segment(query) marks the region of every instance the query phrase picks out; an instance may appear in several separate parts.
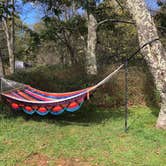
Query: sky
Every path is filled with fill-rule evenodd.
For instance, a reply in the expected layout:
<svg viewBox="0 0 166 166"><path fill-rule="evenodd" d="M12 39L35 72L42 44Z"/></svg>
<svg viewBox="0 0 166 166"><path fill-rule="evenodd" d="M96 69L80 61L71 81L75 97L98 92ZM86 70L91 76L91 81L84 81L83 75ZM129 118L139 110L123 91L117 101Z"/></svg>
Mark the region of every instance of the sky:
<svg viewBox="0 0 166 166"><path fill-rule="evenodd" d="M20 12L20 16L22 21L23 21L23 23L28 25L29 27L33 27L34 24L40 22L41 18L44 16L43 12L42 12L40 7L36 8L33 4L34 3L27 3L23 5L21 0L17 0L17 4L15 5L17 5ZM153 9L151 10L155 10L159 7L158 6L156 1L158 0L145 0L147 4L148 8Z"/></svg>
<svg viewBox="0 0 166 166"><path fill-rule="evenodd" d="M155 10L158 8L157 1L158 0L145 0L147 4L147 5L150 9Z"/></svg>
<svg viewBox="0 0 166 166"><path fill-rule="evenodd" d="M41 19L44 15L42 11L41 11L39 7L37 8L32 4L34 3L29 3L23 4L21 0L17 0L16 3L16 7L19 12L20 17L24 24L26 24L30 26L32 26L36 23L40 22Z"/></svg>

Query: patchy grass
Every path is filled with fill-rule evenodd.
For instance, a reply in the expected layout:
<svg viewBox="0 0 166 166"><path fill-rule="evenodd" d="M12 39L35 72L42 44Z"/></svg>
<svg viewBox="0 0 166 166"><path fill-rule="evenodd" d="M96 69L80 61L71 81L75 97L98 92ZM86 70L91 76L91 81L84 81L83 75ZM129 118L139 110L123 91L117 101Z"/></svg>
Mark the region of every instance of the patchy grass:
<svg viewBox="0 0 166 166"><path fill-rule="evenodd" d="M71 165L78 166L101 165L105 166L109 165L122 166L126 165L129 166L137 165L160 166L164 166L166 162L166 131L158 130L155 127L157 109L151 109L147 107L131 107L129 113L129 129L127 133L124 132L124 109L98 109L91 105L85 104L81 110L73 114L71 113L65 113L64 115L56 117L48 116L44 117L34 116L30 116L23 114L20 112L11 112L6 109L3 112L1 109L0 120L0 165L36 165L42 166L51 165L62 165L66 166Z"/></svg>

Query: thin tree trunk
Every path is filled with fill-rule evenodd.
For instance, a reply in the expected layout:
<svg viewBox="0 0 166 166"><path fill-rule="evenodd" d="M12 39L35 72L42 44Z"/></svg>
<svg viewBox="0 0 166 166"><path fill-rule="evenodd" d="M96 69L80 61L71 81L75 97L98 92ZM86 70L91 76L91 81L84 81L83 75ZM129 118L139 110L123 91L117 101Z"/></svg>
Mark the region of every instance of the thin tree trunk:
<svg viewBox="0 0 166 166"><path fill-rule="evenodd" d="M4 76L4 71L2 59L1 49L0 52L0 78Z"/></svg>
<svg viewBox="0 0 166 166"><path fill-rule="evenodd" d="M15 34L15 22L14 17L15 9L14 5L15 7L15 0L11 0L12 8L12 17L11 32L11 49L12 53L11 54L10 63L11 73L14 73L15 69L15 61L14 48Z"/></svg>
<svg viewBox="0 0 166 166"><path fill-rule="evenodd" d="M74 1L72 1L72 10L73 16L76 16L77 15L76 2Z"/></svg>
<svg viewBox="0 0 166 166"><path fill-rule="evenodd" d="M2 59L2 55L1 51L2 47L0 47L0 77L3 77L4 75L4 68ZM3 33L2 28L2 22L0 22L0 33ZM1 38L3 36L1 35L0 35ZM2 40L1 41L2 43Z"/></svg>
<svg viewBox="0 0 166 166"><path fill-rule="evenodd" d="M97 69L96 54L95 54L97 39L97 22L95 18L92 14L89 14L88 17L88 32L87 47L86 64L86 70L88 75L96 75L97 73Z"/></svg>
<svg viewBox="0 0 166 166"><path fill-rule="evenodd" d="M14 64L13 66L14 62L14 56L11 43L11 39L10 35L11 37L9 30L6 20L3 20L3 25L6 36L7 44L8 51L9 55L9 59L10 71L11 74L14 73Z"/></svg>
<svg viewBox="0 0 166 166"><path fill-rule="evenodd" d="M145 59L150 69L151 73L153 76L156 87L160 94L161 100L161 107L156 126L158 128L166 129L166 53L160 41L158 40L144 48L141 52L145 55ZM147 42L153 39L158 38L159 38L156 27L154 23L153 19L150 14L150 13L146 7L145 1L141 0L126 0L126 4L136 23L137 28L138 32L138 36L140 45L142 45Z"/></svg>
<svg viewBox="0 0 166 166"><path fill-rule="evenodd" d="M77 60L76 60L74 48L69 44L66 44L68 49L70 53L71 64L76 64Z"/></svg>
<svg viewBox="0 0 166 166"><path fill-rule="evenodd" d="M10 73L13 74L14 72L15 67L15 63L14 48L14 8L13 6L12 15L12 19L11 32L7 22L8 18L8 15L7 17L3 19L3 26L6 36L8 50L9 56L9 57ZM14 0L11 0L12 5L14 5ZM6 5L8 5L8 0L6 0Z"/></svg>
<svg viewBox="0 0 166 166"><path fill-rule="evenodd" d="M70 58L71 62L69 63L74 64L76 64L77 61L75 55L75 50L73 46L72 47L72 43L70 39L70 35L66 34L68 33L64 31L63 33L64 39L64 43L65 43L70 55Z"/></svg>

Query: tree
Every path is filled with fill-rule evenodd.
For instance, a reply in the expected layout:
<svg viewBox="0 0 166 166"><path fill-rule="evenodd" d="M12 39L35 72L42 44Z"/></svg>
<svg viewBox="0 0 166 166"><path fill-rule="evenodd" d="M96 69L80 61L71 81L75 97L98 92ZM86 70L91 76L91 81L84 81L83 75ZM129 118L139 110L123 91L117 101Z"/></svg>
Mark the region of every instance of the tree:
<svg viewBox="0 0 166 166"><path fill-rule="evenodd" d="M2 58L2 49L0 46L0 77L3 77L4 75L3 65ZM0 24L0 42L2 42L2 36L3 34L1 21ZM1 43L1 45L2 45L2 44Z"/></svg>
<svg viewBox="0 0 166 166"><path fill-rule="evenodd" d="M141 52L145 55L145 59L148 65L152 75L153 76L156 87L160 94L161 100L161 107L156 126L158 128L166 129L166 53L160 41L158 40L153 43L145 47ZM154 39L159 38L156 27L154 23L153 19L150 14L150 13L146 7L145 1L141 0L126 0L126 4L136 23L138 33L138 37L140 45L142 45L147 42Z"/></svg>
<svg viewBox="0 0 166 166"><path fill-rule="evenodd" d="M11 0L12 9L11 18L11 32L10 36L11 40L10 38L11 42L10 40L11 44L11 52L12 50L11 55L10 57L9 55L10 70L11 73L14 73L15 69L15 57L14 53L15 45L14 46L15 38L15 0Z"/></svg>
<svg viewBox="0 0 166 166"><path fill-rule="evenodd" d="M43 0L38 0L38 2L44 3L47 7L50 12L52 12L52 18L51 18L49 23L53 25L48 27L48 30L53 30L54 27L54 39L59 40L61 40L62 44L68 49L71 61L72 65L73 64L77 63L77 58L75 46L73 46L74 42L73 42L71 34L75 33L77 31L78 33L78 29L75 27L71 29L67 27L70 25L70 21L74 20L74 17L80 18L81 17L77 17L77 9L81 7L83 7L83 12L86 12L87 27L88 31L86 44L85 47L87 49L83 49L86 51L85 61L87 73L89 75L96 75L97 73L97 67L96 56L95 52L97 40L97 31L96 33L97 26L97 22L93 12L96 7L96 5L98 1L94 0L79 1L75 0L70 1L60 0L56 1L50 0L51 1ZM85 41L84 35L83 37L81 34L80 38L84 38L83 40ZM32 2L36 2L37 1L31 0ZM48 19L47 22L48 24Z"/></svg>
<svg viewBox="0 0 166 166"><path fill-rule="evenodd" d="M0 50L0 77L3 77L4 75L4 66L2 58L2 51L3 53L2 49L4 49L4 45L3 46L2 41L4 43L4 37L3 39L4 33L3 34L4 30L3 32L2 20L6 17L6 13L9 13L9 8L6 6L4 1L3 1L1 2L0 3L0 40L1 44L0 47L1 45Z"/></svg>
<svg viewBox="0 0 166 166"><path fill-rule="evenodd" d="M44 20L46 28L44 31L46 32L40 32L42 33L41 36L42 37L47 40L48 39L49 39L55 42L58 41L67 51L69 56L68 60L69 64L76 64L77 62L77 56L75 46L73 43L74 42L72 37L75 35L73 35L75 32L75 28L72 27L70 28L71 23L74 17L76 17L76 5L74 2L76 1L72 1L60 0L56 1L50 0L51 1L45 0L39 0L37 1L31 0L31 2L39 2L35 4L38 5L44 6L43 10L44 9L47 9L47 12L44 13L43 22ZM25 0L24 2L30 2ZM62 56L63 58L61 59L66 59Z"/></svg>
<svg viewBox="0 0 166 166"><path fill-rule="evenodd" d="M87 43L86 59L85 63L86 65L86 71L88 75L97 75L97 65L96 52L97 34L97 22L94 11L95 11L96 7L97 7L96 4L98 1L92 0L81 1L81 6L83 6L85 10L86 14L85 14L86 16L88 32L87 37Z"/></svg>
<svg viewBox="0 0 166 166"><path fill-rule="evenodd" d="M14 47L14 0L11 0L10 5L9 4L8 0L5 1L5 5L7 8L11 8L10 9L9 11L8 9L5 15L5 17L2 17L3 27L6 35L7 45L8 48L9 58L10 72L11 74L14 73L15 65ZM9 23L10 21L10 25Z"/></svg>
<svg viewBox="0 0 166 166"><path fill-rule="evenodd" d="M63 51L66 47L70 58L64 58L68 56L63 56L66 52L60 53L62 57L61 59L70 59L69 63L74 64L78 63L79 56L78 49L78 44L81 45L82 50L84 50L84 62L87 75L97 75L97 67L99 63L97 60L100 51L96 50L99 44L98 39L100 38L102 39L103 34L112 31L116 32L115 37L118 33L122 35L126 34L126 32L121 30L125 26L113 26L113 23L131 23L128 21L119 21L119 18L123 18L126 13L122 12L122 10L115 1L104 0L101 4L101 0L93 0L79 1L75 0L71 1L65 1L61 0L57 1L37 0L40 2L46 7L47 7L49 12L45 15L47 16L45 20L46 23L45 36L55 42L59 42L59 45L63 45ZM114 54L120 55L122 49L116 48L116 52ZM77 11L82 7L81 14ZM116 42L112 42L110 39L109 42L115 45ZM122 41L124 46L126 42ZM82 33L82 29L84 29L84 33ZM115 27L118 29L115 31ZM108 52L107 55L111 55ZM32 2L37 2L36 0ZM74 10L72 9L74 5ZM104 41L102 40L102 45ZM109 43L109 48L111 45ZM98 33L100 30L100 34ZM116 36L116 40L118 40ZM111 50L111 48L108 49Z"/></svg>

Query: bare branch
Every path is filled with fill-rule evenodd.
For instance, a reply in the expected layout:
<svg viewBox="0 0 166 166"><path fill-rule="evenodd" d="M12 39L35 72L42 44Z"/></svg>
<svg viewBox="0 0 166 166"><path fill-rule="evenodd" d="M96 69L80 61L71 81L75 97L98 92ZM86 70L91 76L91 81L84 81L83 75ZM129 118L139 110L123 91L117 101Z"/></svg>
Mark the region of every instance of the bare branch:
<svg viewBox="0 0 166 166"><path fill-rule="evenodd" d="M135 25L135 22L131 21L122 20L114 19L106 19L101 21L97 24L97 28L98 27L103 24L107 22L121 23L125 23L128 24Z"/></svg>
<svg viewBox="0 0 166 166"><path fill-rule="evenodd" d="M115 0L122 10L123 12L125 8L124 7L119 0Z"/></svg>

